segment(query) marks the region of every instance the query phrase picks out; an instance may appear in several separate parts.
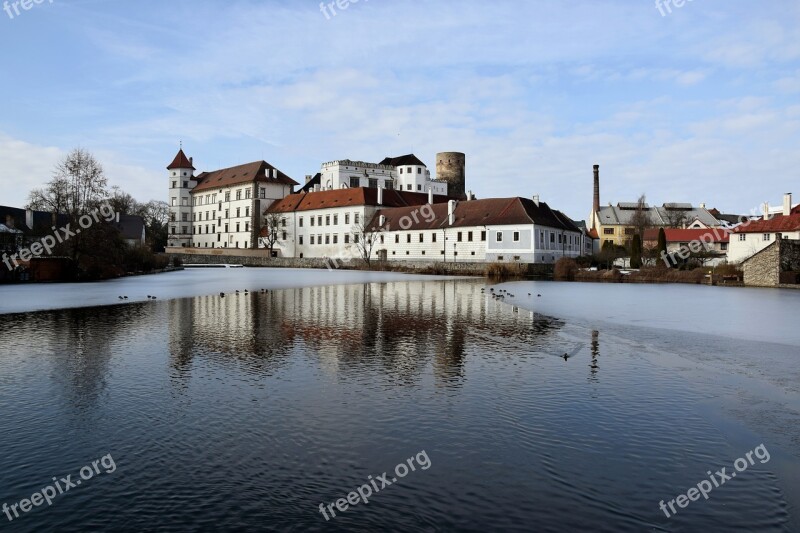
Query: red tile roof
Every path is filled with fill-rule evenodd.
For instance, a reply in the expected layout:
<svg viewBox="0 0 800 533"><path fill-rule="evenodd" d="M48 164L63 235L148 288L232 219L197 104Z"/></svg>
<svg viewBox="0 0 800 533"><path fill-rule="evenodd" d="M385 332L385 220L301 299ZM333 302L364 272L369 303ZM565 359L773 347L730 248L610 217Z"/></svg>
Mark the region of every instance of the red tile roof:
<svg viewBox="0 0 800 533"><path fill-rule="evenodd" d="M696 229L687 229L665 228L665 233L667 242L689 242L707 240L703 238L707 235L712 239L708 242L729 242L729 233L722 228ZM645 241L658 241L659 229L655 228L646 230L644 236Z"/></svg>
<svg viewBox="0 0 800 533"><path fill-rule="evenodd" d="M192 192L196 192L230 186L240 184L256 182L271 183L278 183L293 186L298 185L298 183L283 173L278 170L278 178L272 178L274 167L265 161L258 161L246 164L210 172L206 172L199 174L195 179L199 182Z"/></svg>
<svg viewBox="0 0 800 533"><path fill-rule="evenodd" d="M593 239L599 239L599 235L596 229L595 228L591 228L587 233L588 236Z"/></svg>
<svg viewBox="0 0 800 533"><path fill-rule="evenodd" d="M173 161L167 168L168 170L177 169L186 169L190 168L195 170L191 162L184 153L182 149L180 149Z"/></svg>
<svg viewBox="0 0 800 533"><path fill-rule="evenodd" d="M304 211L320 209L363 205L378 206L377 196L379 189L360 187L320 191L316 192L303 192L292 194L272 204L267 212L283 212ZM428 194L390 189L383 189L383 206L389 207L418 206L426 204L428 200ZM448 196L434 195L434 203L448 202Z"/></svg>
<svg viewBox="0 0 800 533"><path fill-rule="evenodd" d="M787 216L777 215L768 220L755 220L741 225L733 230L736 233L771 233L800 231L800 214L794 214Z"/></svg>

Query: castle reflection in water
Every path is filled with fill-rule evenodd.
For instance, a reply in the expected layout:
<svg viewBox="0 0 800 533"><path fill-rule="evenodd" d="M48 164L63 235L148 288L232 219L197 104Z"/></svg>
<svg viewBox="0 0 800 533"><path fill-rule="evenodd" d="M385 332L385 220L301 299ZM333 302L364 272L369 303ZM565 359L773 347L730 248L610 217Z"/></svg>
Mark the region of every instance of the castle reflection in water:
<svg viewBox="0 0 800 533"><path fill-rule="evenodd" d="M437 385L456 386L463 380L465 357L473 350L492 350L500 356L512 345L516 354L529 351L531 355L551 352L552 336L564 326L563 322L494 299L482 291L483 284L461 280L445 280L309 287L237 294L215 295L169 301L169 346L172 365L178 377L190 372L194 358L202 357L226 365L234 363L248 371L270 373L289 364L299 351L303 356L317 358L320 367L331 373L346 374L362 365L376 366L397 383L412 383L419 379L427 365L431 364ZM597 334L592 339L592 376L597 372Z"/></svg>

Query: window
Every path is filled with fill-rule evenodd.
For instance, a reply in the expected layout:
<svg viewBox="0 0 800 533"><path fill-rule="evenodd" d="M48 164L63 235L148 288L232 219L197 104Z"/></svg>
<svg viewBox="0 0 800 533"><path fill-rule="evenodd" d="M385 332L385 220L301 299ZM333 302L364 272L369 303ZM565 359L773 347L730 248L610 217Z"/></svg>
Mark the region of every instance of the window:
<svg viewBox="0 0 800 533"><path fill-rule="evenodd" d="M302 235L300 235L298 239L298 244L302 246L303 245L303 241L304 239Z"/></svg>
<svg viewBox="0 0 800 533"><path fill-rule="evenodd" d="M183 188L188 188L188 181L184 181L183 184Z"/></svg>
<svg viewBox="0 0 800 533"><path fill-rule="evenodd" d="M502 242L503 240L503 236L502 232L496 232L496 242Z"/></svg>
<svg viewBox="0 0 800 533"><path fill-rule="evenodd" d="M241 200L241 190L237 190L236 193L236 200Z"/></svg>
<svg viewBox="0 0 800 533"><path fill-rule="evenodd" d="M317 225L321 227L323 224L323 218L321 215L317 217Z"/></svg>
<svg viewBox="0 0 800 533"><path fill-rule="evenodd" d="M486 241L486 231L481 231L481 242Z"/></svg>
<svg viewBox="0 0 800 533"><path fill-rule="evenodd" d="M408 167L407 169L407 173L412 175L413 171L412 167Z"/></svg>
<svg viewBox="0 0 800 533"><path fill-rule="evenodd" d="M457 240L458 242L462 242L463 241L462 236L462 232L458 232L457 235Z"/></svg>
<svg viewBox="0 0 800 533"><path fill-rule="evenodd" d="M285 228L287 225L287 223L286 218L282 218L281 221L281 226Z"/></svg>
<svg viewBox="0 0 800 533"><path fill-rule="evenodd" d="M229 209L225 209L225 217L226 219L230 218L229 213Z"/></svg>
<svg viewBox="0 0 800 533"><path fill-rule="evenodd" d="M746 234L740 234L738 240L741 241L746 241Z"/></svg>
<svg viewBox="0 0 800 533"><path fill-rule="evenodd" d="M360 243L359 242L359 235L357 234L356 233L353 237L353 242L356 244Z"/></svg>
<svg viewBox="0 0 800 533"><path fill-rule="evenodd" d="M411 243L411 234L409 234L411 233L407 234L407 243Z"/></svg>
<svg viewBox="0 0 800 533"><path fill-rule="evenodd" d="M403 174L403 170L405 169L401 168L400 167L400 172L401 176Z"/></svg>
<svg viewBox="0 0 800 533"><path fill-rule="evenodd" d="M411 191L412 190L412 186L411 184L407 184L406 187L407 191Z"/></svg>
<svg viewBox="0 0 800 533"><path fill-rule="evenodd" d="M236 218L239 218L240 216L240 208L236 208Z"/></svg>
<svg viewBox="0 0 800 533"><path fill-rule="evenodd" d="M604 228L603 232L605 236L606 235L614 235L614 228Z"/></svg>
<svg viewBox="0 0 800 533"><path fill-rule="evenodd" d="M229 224L226 223L224 226L224 232L227 233L229 232Z"/></svg>
<svg viewBox="0 0 800 533"><path fill-rule="evenodd" d="M287 233L288 232L284 231L282 233L282 240L287 240Z"/></svg>
<svg viewBox="0 0 800 533"><path fill-rule="evenodd" d="M298 222L299 227L303 227L303 217L299 217Z"/></svg>
<svg viewBox="0 0 800 533"><path fill-rule="evenodd" d="M513 241L515 242L519 242L520 240L520 232L516 231L514 232L513 233Z"/></svg>
<svg viewBox="0 0 800 533"><path fill-rule="evenodd" d="M721 250L723 251L727 251L728 249L728 243L723 243L725 242L721 243Z"/></svg>
<svg viewBox="0 0 800 533"><path fill-rule="evenodd" d="M770 241L771 239L771 234L770 234L766 233L768 234L763 234L763 240L766 241Z"/></svg>
<svg viewBox="0 0 800 533"><path fill-rule="evenodd" d="M172 181L172 188L176 188L177 187L177 183L176 181Z"/></svg>
<svg viewBox="0 0 800 533"><path fill-rule="evenodd" d="M176 197L172 197L171 200L171 205L173 206L177 206L177 199Z"/></svg>
<svg viewBox="0 0 800 533"><path fill-rule="evenodd" d="M354 216L354 222L355 224L359 224L359 222L360 218L359 213L355 213Z"/></svg>
<svg viewBox="0 0 800 533"><path fill-rule="evenodd" d="M348 225L350 222L350 217L349 213L346 213L344 217L344 221L345 225Z"/></svg>
<svg viewBox="0 0 800 533"><path fill-rule="evenodd" d="M325 237L325 245L330 244L330 234L326 234Z"/></svg>
<svg viewBox="0 0 800 533"><path fill-rule="evenodd" d="M467 241L469 242L473 242L473 232L471 231L470 230L467 234Z"/></svg>
<svg viewBox="0 0 800 533"><path fill-rule="evenodd" d="M555 243L555 235L554 233L550 233L549 235L550 239L550 243Z"/></svg>
<svg viewBox="0 0 800 533"><path fill-rule="evenodd" d="M562 236L563 238L562 234L559 234L558 237L558 243L561 244L563 243Z"/></svg>
<svg viewBox="0 0 800 533"><path fill-rule="evenodd" d="M328 226L330 225L331 219L330 215L326 215L325 218L325 225Z"/></svg>
<svg viewBox="0 0 800 533"><path fill-rule="evenodd" d="M436 241L437 243L437 234L433 232L431 242L435 243Z"/></svg>
<svg viewBox="0 0 800 533"><path fill-rule="evenodd" d="M249 230L249 222L246 222L245 225L245 232L248 232Z"/></svg>
<svg viewBox="0 0 800 533"><path fill-rule="evenodd" d="M338 225L338 214L334 214L333 217L333 223L334 225Z"/></svg>
<svg viewBox="0 0 800 533"><path fill-rule="evenodd" d="M310 223L311 227L314 227L315 225L315 217L311 216L313 217L310 217Z"/></svg>
<svg viewBox="0 0 800 533"><path fill-rule="evenodd" d="M420 243L424 243L424 235L425 234L421 233L419 235L419 241Z"/></svg>
<svg viewBox="0 0 800 533"><path fill-rule="evenodd" d="M245 210L245 216L248 217L250 216L250 211L249 207L246 207Z"/></svg>
<svg viewBox="0 0 800 533"><path fill-rule="evenodd" d="M226 191L225 194L225 201L228 202L230 201L230 191Z"/></svg>
<svg viewBox="0 0 800 533"><path fill-rule="evenodd" d="M250 199L251 197L251 188L250 190L249 188L245 190L245 199Z"/></svg>
<svg viewBox="0 0 800 533"><path fill-rule="evenodd" d="M624 234L627 235L634 235L635 231L635 228L625 228L624 230Z"/></svg>
<svg viewBox="0 0 800 533"><path fill-rule="evenodd" d="M260 199L265 199L266 197L266 192L265 188L259 188L259 195Z"/></svg>
<svg viewBox="0 0 800 533"><path fill-rule="evenodd" d="M384 244L385 238L384 240L384 236L382 233L380 236L380 243L383 244Z"/></svg>
<svg viewBox="0 0 800 533"><path fill-rule="evenodd" d="M372 188L378 188L378 181L379 180L370 178L369 181L369 187Z"/></svg>
<svg viewBox="0 0 800 533"><path fill-rule="evenodd" d="M399 234L396 234L395 237L395 243L399 243Z"/></svg>
<svg viewBox="0 0 800 533"><path fill-rule="evenodd" d="M357 188L360 187L360 178L356 177L350 177L349 182L349 187L353 188Z"/></svg>
<svg viewBox="0 0 800 533"><path fill-rule="evenodd" d="M421 167L418 167L418 174L421 174L422 170Z"/></svg>
<svg viewBox="0 0 800 533"><path fill-rule="evenodd" d="M344 237L344 242L345 244L349 244L350 242L350 234L345 234Z"/></svg>
<svg viewBox="0 0 800 533"><path fill-rule="evenodd" d="M315 237L316 236L312 235L310 237L310 244L313 245L315 244Z"/></svg>
<svg viewBox="0 0 800 533"><path fill-rule="evenodd" d="M237 222L236 225L236 232L240 232L240 223Z"/></svg>
<svg viewBox="0 0 800 533"><path fill-rule="evenodd" d="M417 184L417 189L418 191L422 191L422 186L421 184Z"/></svg>
<svg viewBox="0 0 800 533"><path fill-rule="evenodd" d="M317 237L317 241L318 245L322 245L323 241L323 236L320 234L318 234Z"/></svg>

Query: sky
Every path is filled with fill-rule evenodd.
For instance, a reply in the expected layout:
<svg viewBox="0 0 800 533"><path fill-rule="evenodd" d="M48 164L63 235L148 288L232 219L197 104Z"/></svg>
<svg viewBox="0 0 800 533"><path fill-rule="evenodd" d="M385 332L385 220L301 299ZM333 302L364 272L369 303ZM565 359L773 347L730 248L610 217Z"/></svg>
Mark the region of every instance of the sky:
<svg viewBox="0 0 800 533"><path fill-rule="evenodd" d="M367 0L321 9L319 1L103 0L38 0L26 11L9 0L8 11L0 11L0 205L25 206L29 191L48 182L58 161L77 146L90 151L103 165L110 182L142 201L167 198L167 170L181 142L200 172L265 159L301 183L327 160L348 159L377 162L385 157L416 153L434 173L436 152L459 151L467 155L467 187L480 198L539 195L543 201L577 219L588 218L592 201L592 164L601 165L601 204L631 201L646 193L648 203L701 202L725 212L748 213L767 201L776 206L789 191L800 201L800 1L696 0L660 8L651 0L534 1L530 0Z"/></svg>

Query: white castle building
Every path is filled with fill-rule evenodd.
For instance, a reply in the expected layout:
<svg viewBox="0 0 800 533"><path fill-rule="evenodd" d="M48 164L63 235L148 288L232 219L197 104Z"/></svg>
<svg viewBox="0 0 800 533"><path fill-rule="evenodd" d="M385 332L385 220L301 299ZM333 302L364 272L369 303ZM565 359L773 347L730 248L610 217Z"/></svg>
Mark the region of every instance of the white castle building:
<svg viewBox="0 0 800 533"><path fill-rule="evenodd" d="M307 176L303 191L315 191L362 187L390 189L412 192L432 193L436 195L448 196L448 181L431 178L431 174L426 165L413 154L399 157L386 158L379 163L371 163L346 159L328 162L323 164L319 173L315 176Z"/></svg>
<svg viewBox="0 0 800 533"><path fill-rule="evenodd" d="M169 198L170 213L168 247L231 248L254 248L258 246L258 235L263 223L263 213L274 201L282 199L291 193L298 183L266 161L261 161L194 175L195 169L192 158L188 158L181 148L168 168Z"/></svg>

